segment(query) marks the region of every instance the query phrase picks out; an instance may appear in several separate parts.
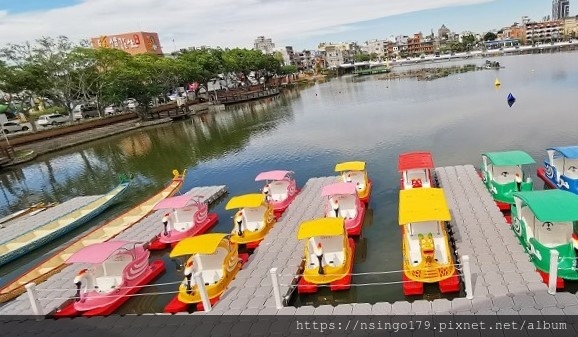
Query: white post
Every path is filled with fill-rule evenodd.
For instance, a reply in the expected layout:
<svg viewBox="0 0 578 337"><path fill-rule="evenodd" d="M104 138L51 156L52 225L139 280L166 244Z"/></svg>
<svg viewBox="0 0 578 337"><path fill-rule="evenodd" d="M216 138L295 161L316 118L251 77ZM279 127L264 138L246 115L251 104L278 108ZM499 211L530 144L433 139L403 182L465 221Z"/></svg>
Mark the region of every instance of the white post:
<svg viewBox="0 0 578 337"><path fill-rule="evenodd" d="M462 257L464 281L465 286L466 298L471 300L474 296L473 295L472 285L471 272L470 266L469 257L468 255L463 255Z"/></svg>
<svg viewBox="0 0 578 337"><path fill-rule="evenodd" d="M38 298L36 290L36 284L32 282L25 285L25 289L27 290L28 297L30 301L33 313L37 316L39 316L36 320L41 320L44 316L43 308L42 307Z"/></svg>
<svg viewBox="0 0 578 337"><path fill-rule="evenodd" d="M274 267L270 269L270 274L271 274L273 290L275 299L276 307L278 309L280 309L284 307L280 293L279 285L278 276L277 272L278 268Z"/></svg>
<svg viewBox="0 0 578 337"><path fill-rule="evenodd" d="M197 286L198 291L200 292L200 296L203 304L204 310L206 312L210 312L212 308L211 305L202 275L201 271L197 271L194 275L194 279Z"/></svg>
<svg viewBox="0 0 578 337"><path fill-rule="evenodd" d="M556 285L557 277L558 261L559 253L557 250L553 249L550 252L550 257L549 276L548 289L548 293L552 295L556 293Z"/></svg>

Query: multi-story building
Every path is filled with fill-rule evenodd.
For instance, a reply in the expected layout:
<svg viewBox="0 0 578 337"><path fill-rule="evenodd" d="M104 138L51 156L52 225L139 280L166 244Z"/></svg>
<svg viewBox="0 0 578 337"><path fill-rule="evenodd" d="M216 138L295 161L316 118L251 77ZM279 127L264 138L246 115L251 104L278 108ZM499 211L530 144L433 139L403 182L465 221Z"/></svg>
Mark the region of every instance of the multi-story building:
<svg viewBox="0 0 578 337"><path fill-rule="evenodd" d="M112 48L122 50L133 55L138 54L149 53L163 55L158 35L157 33L149 32L134 32L130 33L126 33L113 35L104 35L90 39L93 48Z"/></svg>
<svg viewBox="0 0 578 337"><path fill-rule="evenodd" d="M423 54L428 54L433 53L434 45L433 47L433 42L430 38L424 39L421 32L413 35L413 37L408 38L407 43L407 52L411 55L417 56Z"/></svg>
<svg viewBox="0 0 578 337"><path fill-rule="evenodd" d="M356 43L353 42L349 43L343 43L331 44L323 43L319 44L318 49L320 53L325 60L326 66L330 68L336 68L345 63L352 63L354 60L354 55L359 52L359 48Z"/></svg>
<svg viewBox="0 0 578 337"><path fill-rule="evenodd" d="M578 16L574 16L572 17L568 17L563 20L563 33L565 38L578 38Z"/></svg>
<svg viewBox="0 0 578 337"><path fill-rule="evenodd" d="M552 20L559 20L565 18L569 16L569 0L553 0L552 3Z"/></svg>
<svg viewBox="0 0 578 337"><path fill-rule="evenodd" d="M525 26L522 26L517 23L514 23L514 24L508 27L503 28L502 31L501 37L497 36L502 39L513 39L521 41L524 45L526 42L526 30Z"/></svg>
<svg viewBox="0 0 578 337"><path fill-rule="evenodd" d="M315 56L312 54L310 50L304 50L301 52L295 53L295 59L297 67L301 70L307 70L312 69L315 63Z"/></svg>
<svg viewBox="0 0 578 337"><path fill-rule="evenodd" d="M532 22L526 23L526 30L525 39L526 43L543 43L555 41L559 40L563 37L564 27L563 20L553 20L555 21Z"/></svg>
<svg viewBox="0 0 578 337"><path fill-rule="evenodd" d="M440 42L451 40L453 36L452 35L450 29L449 29L444 25L446 24L442 24L442 25L438 30L438 38Z"/></svg>
<svg viewBox="0 0 578 337"><path fill-rule="evenodd" d="M367 48L367 53L370 55L375 54L378 58L382 60L388 57L388 41L386 40L381 40L373 39L375 40L370 40L366 42Z"/></svg>
<svg viewBox="0 0 578 337"><path fill-rule="evenodd" d="M273 43L271 38L266 38L263 36L259 36L255 39L254 44L254 49L256 50L260 50L265 54L271 54L274 52L275 44Z"/></svg>

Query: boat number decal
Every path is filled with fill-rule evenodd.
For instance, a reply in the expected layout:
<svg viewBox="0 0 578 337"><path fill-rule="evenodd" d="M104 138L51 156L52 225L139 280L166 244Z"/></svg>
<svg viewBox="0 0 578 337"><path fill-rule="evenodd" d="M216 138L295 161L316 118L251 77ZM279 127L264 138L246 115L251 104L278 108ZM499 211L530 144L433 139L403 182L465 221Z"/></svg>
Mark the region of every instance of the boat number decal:
<svg viewBox="0 0 578 337"><path fill-rule="evenodd" d="M520 219L519 221L517 217L514 217L513 226L513 228L515 232L518 236L521 236L521 232Z"/></svg>
<svg viewBox="0 0 578 337"><path fill-rule="evenodd" d="M546 168L546 176L551 179L555 176L554 175L553 168L549 165L547 165Z"/></svg>

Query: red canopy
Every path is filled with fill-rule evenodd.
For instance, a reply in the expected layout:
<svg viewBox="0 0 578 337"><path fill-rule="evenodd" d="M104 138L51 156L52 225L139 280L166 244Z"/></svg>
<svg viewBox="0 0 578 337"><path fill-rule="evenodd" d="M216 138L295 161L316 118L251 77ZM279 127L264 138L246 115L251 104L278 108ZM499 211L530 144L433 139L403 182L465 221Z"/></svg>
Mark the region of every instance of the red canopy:
<svg viewBox="0 0 578 337"><path fill-rule="evenodd" d="M430 169L434 168L433 160L430 152L410 152L404 153L399 155L398 168L399 171L403 171L411 169Z"/></svg>

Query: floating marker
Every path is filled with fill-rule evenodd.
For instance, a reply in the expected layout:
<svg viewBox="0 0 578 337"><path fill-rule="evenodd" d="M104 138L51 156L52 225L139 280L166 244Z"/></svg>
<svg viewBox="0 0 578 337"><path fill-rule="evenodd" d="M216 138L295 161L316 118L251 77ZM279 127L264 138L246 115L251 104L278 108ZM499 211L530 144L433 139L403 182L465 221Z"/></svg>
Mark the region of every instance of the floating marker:
<svg viewBox="0 0 578 337"><path fill-rule="evenodd" d="M509 107L513 107L511 106L515 103L516 99L512 94L513 93L509 93L508 98L507 96L507 100Z"/></svg>
<svg viewBox="0 0 578 337"><path fill-rule="evenodd" d="M494 83L495 86L497 87L501 85L501 84L498 78L497 77Z"/></svg>

